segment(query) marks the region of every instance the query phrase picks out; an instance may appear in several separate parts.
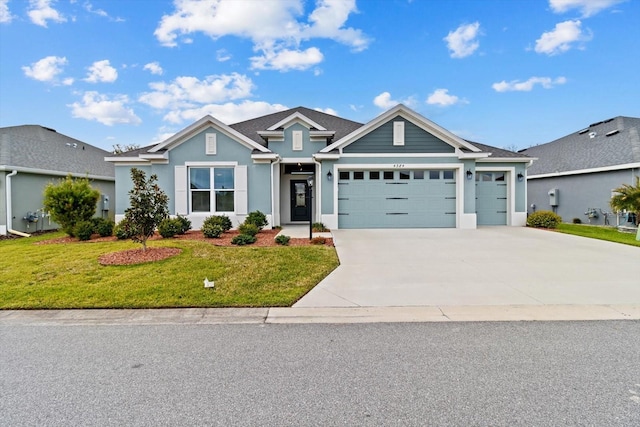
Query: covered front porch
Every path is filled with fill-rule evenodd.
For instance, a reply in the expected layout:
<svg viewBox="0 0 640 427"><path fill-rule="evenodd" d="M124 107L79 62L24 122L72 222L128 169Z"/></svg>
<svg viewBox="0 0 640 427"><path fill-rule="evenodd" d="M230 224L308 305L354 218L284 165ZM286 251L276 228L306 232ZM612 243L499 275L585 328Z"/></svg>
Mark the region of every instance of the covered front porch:
<svg viewBox="0 0 640 427"><path fill-rule="evenodd" d="M274 188L274 226L300 225L309 224L309 221L320 222L318 215L319 209L319 201L317 195L320 194L317 179L319 166L310 159L307 161L283 161L274 165Z"/></svg>

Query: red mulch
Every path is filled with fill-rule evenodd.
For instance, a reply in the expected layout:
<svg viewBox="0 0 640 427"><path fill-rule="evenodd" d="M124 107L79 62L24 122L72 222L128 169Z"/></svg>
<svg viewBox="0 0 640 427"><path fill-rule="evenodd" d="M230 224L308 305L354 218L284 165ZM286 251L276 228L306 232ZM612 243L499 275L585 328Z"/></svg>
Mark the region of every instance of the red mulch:
<svg viewBox="0 0 640 427"><path fill-rule="evenodd" d="M179 254L181 249L173 248L147 247L146 251L141 248L110 253L103 255L99 258L99 262L103 265L128 265L161 260ZM240 233L234 230L225 233L219 238L206 238L201 231L190 230L186 234L174 236L174 239L181 240L195 240L204 241L216 246L232 246L231 239ZM108 242L117 240L115 236L105 237L101 237L94 235L91 240L85 241L81 241L77 238L71 237L64 237L53 239L45 240L35 243L36 245L47 244L60 244L71 243L88 244L98 242ZM249 246L266 247L280 246L275 241L275 237L280 230L267 229L258 233L256 242ZM313 244L306 238L291 238L289 242L289 246L308 246ZM157 233L148 240L149 241L164 239ZM333 240L326 237L324 245L329 246L333 246Z"/></svg>

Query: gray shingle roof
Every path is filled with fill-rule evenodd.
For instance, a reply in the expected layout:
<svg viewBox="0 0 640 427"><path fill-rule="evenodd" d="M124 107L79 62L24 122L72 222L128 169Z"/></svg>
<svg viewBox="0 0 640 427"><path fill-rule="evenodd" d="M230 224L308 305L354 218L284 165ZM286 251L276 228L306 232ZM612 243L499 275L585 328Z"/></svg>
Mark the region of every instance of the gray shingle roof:
<svg viewBox="0 0 640 427"><path fill-rule="evenodd" d="M515 152L487 145L472 141L466 140L468 142L485 152L491 153L490 158L519 158L530 157L523 153ZM469 150L462 150L465 151Z"/></svg>
<svg viewBox="0 0 640 427"><path fill-rule="evenodd" d="M340 139L353 131L363 126L363 124L307 108L303 107L298 107L292 109L286 110L249 120L230 125L230 127L243 134L262 145L266 145L264 139L258 135L257 131L263 131L274 125L284 119L297 112L314 121L328 130L335 131L333 141Z"/></svg>
<svg viewBox="0 0 640 427"><path fill-rule="evenodd" d="M23 125L0 128L0 165L8 168L17 167L86 175L109 177L115 177L114 165L103 159L111 153L83 142L59 133L52 129L36 125Z"/></svg>
<svg viewBox="0 0 640 427"><path fill-rule="evenodd" d="M529 148L520 152L529 156L539 158L528 170L528 175L533 175L598 168L640 162L640 118L618 116L614 118L592 124L571 134L548 143Z"/></svg>

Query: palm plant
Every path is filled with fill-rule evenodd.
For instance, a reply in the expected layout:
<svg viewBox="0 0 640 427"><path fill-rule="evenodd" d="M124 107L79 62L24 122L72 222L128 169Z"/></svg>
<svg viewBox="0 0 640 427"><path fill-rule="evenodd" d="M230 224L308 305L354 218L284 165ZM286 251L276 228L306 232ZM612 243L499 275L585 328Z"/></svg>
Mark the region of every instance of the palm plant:
<svg viewBox="0 0 640 427"><path fill-rule="evenodd" d="M610 206L617 211L627 210L636 214L636 226L640 221L640 176L635 176L636 180L635 185L623 184L619 187L613 190L615 194L610 201Z"/></svg>

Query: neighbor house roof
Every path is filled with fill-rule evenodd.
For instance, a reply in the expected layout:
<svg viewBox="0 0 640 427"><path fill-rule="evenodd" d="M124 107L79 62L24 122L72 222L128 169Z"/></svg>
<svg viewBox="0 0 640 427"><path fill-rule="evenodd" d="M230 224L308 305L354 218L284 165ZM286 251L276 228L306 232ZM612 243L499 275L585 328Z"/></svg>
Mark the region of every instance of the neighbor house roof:
<svg viewBox="0 0 640 427"><path fill-rule="evenodd" d="M596 169L600 169L622 165L640 164L640 118L618 116L614 118L592 124L571 134L548 143L522 150L521 153L538 159L528 170L529 176L559 173L573 171Z"/></svg>
<svg viewBox="0 0 640 427"><path fill-rule="evenodd" d="M0 168L7 170L16 169L43 173L50 172L55 172L63 174L84 175L92 177L115 177L114 165L103 160L109 152L86 143L59 133L53 129L37 125L23 125L0 128Z"/></svg>

